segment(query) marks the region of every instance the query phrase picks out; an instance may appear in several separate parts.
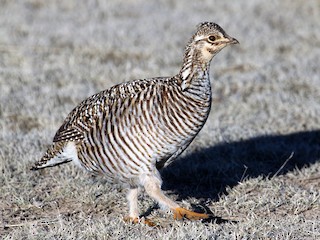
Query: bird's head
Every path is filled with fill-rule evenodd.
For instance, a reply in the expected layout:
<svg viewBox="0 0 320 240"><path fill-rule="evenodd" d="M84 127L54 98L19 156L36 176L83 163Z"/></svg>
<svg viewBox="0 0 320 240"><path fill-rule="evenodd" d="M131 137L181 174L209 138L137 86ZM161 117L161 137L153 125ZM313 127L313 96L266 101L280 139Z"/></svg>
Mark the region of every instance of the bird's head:
<svg viewBox="0 0 320 240"><path fill-rule="evenodd" d="M215 55L221 50L228 45L232 44L236 44L240 43L234 38L229 36L218 24L210 22L204 22L199 24L197 29L190 41L189 47L193 48L196 56L192 56L199 59L202 63L210 62L214 55Z"/></svg>

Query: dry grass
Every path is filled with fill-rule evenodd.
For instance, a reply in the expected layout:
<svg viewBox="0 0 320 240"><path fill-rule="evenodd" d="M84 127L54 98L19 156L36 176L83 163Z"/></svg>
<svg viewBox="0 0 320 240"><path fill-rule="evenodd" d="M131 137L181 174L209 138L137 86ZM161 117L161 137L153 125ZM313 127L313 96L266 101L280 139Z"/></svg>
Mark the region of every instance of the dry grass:
<svg viewBox="0 0 320 240"><path fill-rule="evenodd" d="M319 1L240 1L229 3L218 1L163 1L151 2L138 1L96 1L90 4L85 1L7 1L3 0L0 9L0 236L4 239L320 239L320 78L320 33L317 28L320 18ZM125 224L121 219L127 212L125 193L100 179L88 176L71 165L67 165L38 172L29 171L30 165L42 155L65 116L81 100L116 83L133 79L176 74L179 69L184 46L200 21L215 21L240 41L241 45L226 49L213 60L212 74L215 79L212 84L214 94L212 112L204 129L181 157L162 172L164 182L163 189L172 197L190 209L212 212L216 217L206 222L173 221L172 215L161 211L145 194L140 197L141 212L158 223L160 228Z"/></svg>

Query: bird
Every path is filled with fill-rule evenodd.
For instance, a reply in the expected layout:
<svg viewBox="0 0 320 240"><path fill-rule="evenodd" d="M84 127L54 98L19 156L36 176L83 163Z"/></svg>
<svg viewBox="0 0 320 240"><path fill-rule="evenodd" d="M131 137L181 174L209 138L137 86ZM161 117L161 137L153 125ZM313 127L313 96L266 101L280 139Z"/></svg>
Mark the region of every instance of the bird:
<svg viewBox="0 0 320 240"><path fill-rule="evenodd" d="M143 190L164 209L168 209L176 220L186 219L193 220L209 219L209 214L193 212L180 206L177 202L170 199L161 189L162 181L159 170L166 167L182 153L190 144L205 124L211 108L212 94L209 74L211 59L226 46L240 43L236 39L228 35L218 24L211 22L201 22L197 27L195 32L186 46L182 66L178 74L171 77L159 77L135 80L118 84L108 89L102 91L84 100L69 113L63 123L54 136L52 145L48 149L40 160L33 165L32 170L37 170L70 162L95 175L102 175L111 183L117 182L127 190L128 216L123 218L128 222L135 223L142 222L143 217L139 216L138 201L139 192ZM144 219L144 223L153 227L152 221Z"/></svg>

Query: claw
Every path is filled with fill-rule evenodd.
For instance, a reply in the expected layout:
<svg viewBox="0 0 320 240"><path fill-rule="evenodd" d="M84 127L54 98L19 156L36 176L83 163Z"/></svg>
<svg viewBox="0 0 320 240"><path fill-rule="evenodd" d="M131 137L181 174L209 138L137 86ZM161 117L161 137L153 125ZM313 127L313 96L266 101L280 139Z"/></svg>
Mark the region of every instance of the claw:
<svg viewBox="0 0 320 240"><path fill-rule="evenodd" d="M150 220L148 219L144 219L143 223L150 227L154 227L158 225L156 224Z"/></svg>
<svg viewBox="0 0 320 240"><path fill-rule="evenodd" d="M138 217L132 218L134 217L128 217L130 216L126 217L123 218L124 222L129 223L136 224L140 222L140 219Z"/></svg>
<svg viewBox="0 0 320 240"><path fill-rule="evenodd" d="M181 220L182 218L186 218L190 220L196 220L205 219L209 218L209 215L204 213L198 213L191 211L188 210L183 208L178 207L173 210L174 214L174 219L177 220Z"/></svg>
<svg viewBox="0 0 320 240"><path fill-rule="evenodd" d="M141 218L135 217L136 218L130 217L124 217L123 220L127 223L137 224L138 223L142 223L148 226L152 227L156 226L156 224L150 220L145 218Z"/></svg>

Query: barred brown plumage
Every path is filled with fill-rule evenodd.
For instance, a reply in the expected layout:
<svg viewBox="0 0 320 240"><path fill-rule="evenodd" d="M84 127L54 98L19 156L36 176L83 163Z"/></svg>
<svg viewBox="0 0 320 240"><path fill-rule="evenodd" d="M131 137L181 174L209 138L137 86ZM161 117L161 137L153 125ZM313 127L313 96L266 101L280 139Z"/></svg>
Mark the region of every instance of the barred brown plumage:
<svg viewBox="0 0 320 240"><path fill-rule="evenodd" d="M40 161L36 163L33 169L40 169L71 161L90 172L97 174L102 174L110 181L118 181L128 188L129 214L129 220L133 222L139 221L139 214L137 204L138 189L143 186L147 193L162 206L170 208L174 213L174 217L178 219L185 217L189 219L195 219L208 218L207 214L195 213L182 208L163 194L161 190L161 177L158 170L173 161L191 142L206 122L211 106L211 86L209 78L209 68L212 57L227 45L238 43L237 40L227 35L221 27L213 23L206 22L199 25L186 48L183 64L178 75L171 77L162 77L132 81L114 86L109 89L96 94L81 102L68 116L54 137L53 144L48 150ZM151 224L148 220L146 223Z"/></svg>

